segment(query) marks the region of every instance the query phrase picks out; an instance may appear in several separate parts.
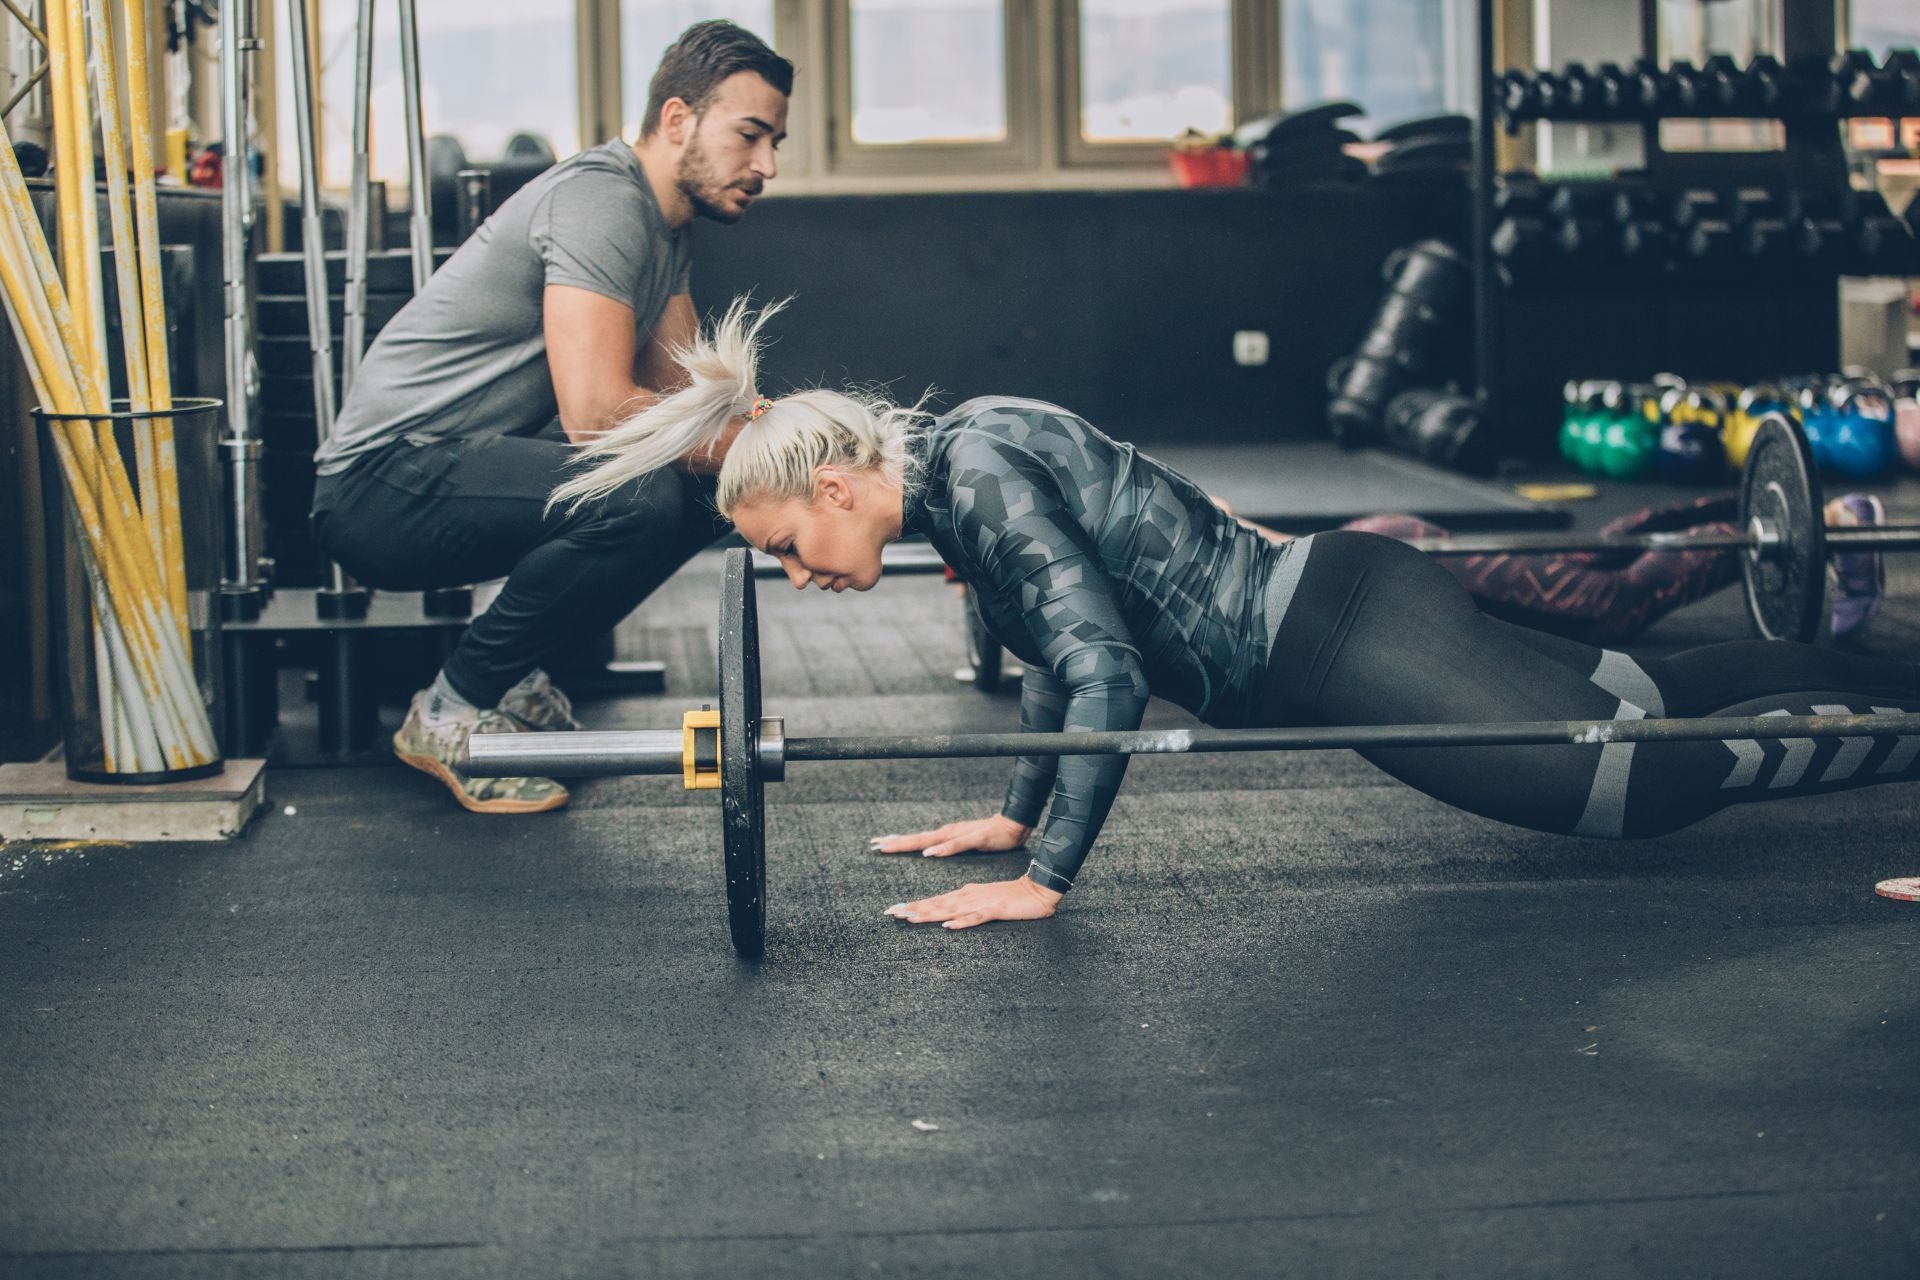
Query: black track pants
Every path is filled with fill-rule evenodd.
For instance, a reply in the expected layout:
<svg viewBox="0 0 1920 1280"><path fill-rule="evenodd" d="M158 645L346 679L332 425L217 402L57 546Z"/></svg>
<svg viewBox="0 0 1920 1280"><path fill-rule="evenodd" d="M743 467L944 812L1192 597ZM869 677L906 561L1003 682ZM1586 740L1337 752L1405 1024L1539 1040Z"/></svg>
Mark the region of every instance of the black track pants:
<svg viewBox="0 0 1920 1280"><path fill-rule="evenodd" d="M1306 561L1281 621L1251 723L1381 724L1920 711L1920 666L1789 643L1750 641L1705 646L1664 659L1641 659L1501 622L1481 613L1453 576L1427 556L1387 537L1335 531L1308 539ZM1429 795L1480 815L1544 831L1610 837L1651 835L1678 829L1730 804L1920 778L1920 736L1851 739L1664 742L1553 746L1402 748L1364 752L1369 761Z"/></svg>
<svg viewBox="0 0 1920 1280"><path fill-rule="evenodd" d="M413 590L506 578L499 596L466 632L443 668L455 690L478 706L488 707L555 650L570 649L605 634L674 572L725 530L711 501L712 481L666 469L641 477L604 498L570 510L546 510L547 498L577 455L570 444L551 436L509 436L418 444L402 441L360 460L342 475L321 478L315 495L314 528L320 546L358 581L380 589Z"/></svg>

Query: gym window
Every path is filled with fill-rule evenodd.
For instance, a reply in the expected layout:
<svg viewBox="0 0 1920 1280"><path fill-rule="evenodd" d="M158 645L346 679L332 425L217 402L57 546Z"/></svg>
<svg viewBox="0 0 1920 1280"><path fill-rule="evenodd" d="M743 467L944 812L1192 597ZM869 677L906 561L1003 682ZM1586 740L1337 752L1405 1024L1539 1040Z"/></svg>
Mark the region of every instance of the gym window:
<svg viewBox="0 0 1920 1280"><path fill-rule="evenodd" d="M1475 13L1472 0L1280 0L1283 102L1289 109L1324 101L1351 100L1365 107L1368 114L1357 123L1371 127L1448 111L1471 111L1473 103Z"/></svg>
<svg viewBox="0 0 1920 1280"><path fill-rule="evenodd" d="M1347 96L1368 106L1373 124L1466 106L1471 94L1473 0L419 0L426 131L455 135L473 162L497 160L515 133L542 135L560 157L617 134L636 138L652 71L666 43L693 21L724 16L765 37L800 68L782 163L781 191L1165 183L1167 146L1186 129L1216 135L1277 108ZM337 189L348 180L356 0L310 0L318 9L323 180ZM405 203L406 163L393 5L377 2L373 108L373 176L388 180L392 205ZM283 170L294 179L291 132L281 126ZM262 0L267 9L285 25L280 0Z"/></svg>
<svg viewBox="0 0 1920 1280"><path fill-rule="evenodd" d="M422 0L417 4L423 112L427 134L450 133L457 137L470 160L499 160L513 136L524 133L542 136L561 157L580 148L575 0ZM323 183L342 188L351 178L357 0L319 0L317 46L321 66L318 90ZM407 186L407 157L396 6L387 0L375 3L375 33L371 99L371 174L387 181L396 206ZM289 186L298 187L297 156L293 142L291 88L282 74L281 169ZM261 0L261 13L271 10L276 45L287 48L285 3Z"/></svg>
<svg viewBox="0 0 1920 1280"><path fill-rule="evenodd" d="M621 99L622 136L631 141L639 136L651 77L664 51L683 30L697 21L716 18L729 20L777 46L774 0L619 0Z"/></svg>

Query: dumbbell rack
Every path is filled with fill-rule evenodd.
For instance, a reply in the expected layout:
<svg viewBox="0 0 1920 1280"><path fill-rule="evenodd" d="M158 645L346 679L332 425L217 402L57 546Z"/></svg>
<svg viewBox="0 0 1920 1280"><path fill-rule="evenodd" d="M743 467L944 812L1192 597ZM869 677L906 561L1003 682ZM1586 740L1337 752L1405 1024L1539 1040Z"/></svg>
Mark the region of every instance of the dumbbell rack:
<svg viewBox="0 0 1920 1280"><path fill-rule="evenodd" d="M1597 279L1556 281L1553 290L1503 289L1492 247L1495 228L1497 98L1502 82L1496 60L1494 0L1478 3L1478 62L1482 105L1476 123L1472 204L1474 332L1473 378L1490 420L1516 453L1544 453L1564 381L1571 376L1643 377L1657 369L1746 380L1786 371L1834 368L1839 355L1838 272L1766 278L1756 267L1729 271L1717 278L1635 278L1624 272L1602 272ZM1785 149L1766 152L1668 152L1661 146L1660 123L1686 114L1672 111L1642 120L1646 186L1668 203L1690 190L1731 191L1752 186L1839 200L1849 190L1840 114L1818 116L1795 110L1765 117L1783 122ZM1784 7L1781 58L1784 63L1833 53L1834 0L1808 0ZM1642 57L1658 57L1658 0L1640 0ZM1696 119L1724 115L1702 108Z"/></svg>

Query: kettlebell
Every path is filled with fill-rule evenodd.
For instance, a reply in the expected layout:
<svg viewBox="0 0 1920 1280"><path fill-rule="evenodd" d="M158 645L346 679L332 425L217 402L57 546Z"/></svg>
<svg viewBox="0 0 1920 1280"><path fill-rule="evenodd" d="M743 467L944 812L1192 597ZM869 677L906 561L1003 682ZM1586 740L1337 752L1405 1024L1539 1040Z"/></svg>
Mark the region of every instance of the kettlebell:
<svg viewBox="0 0 1920 1280"><path fill-rule="evenodd" d="M1907 369L1896 372L1891 381L1894 398L1894 431L1899 454L1909 469L1920 471L1920 369Z"/></svg>
<svg viewBox="0 0 1920 1280"><path fill-rule="evenodd" d="M1810 448L1816 466L1827 470L1832 466L1828 448L1828 440L1837 419L1831 403L1831 389L1822 383L1810 383L1798 392L1801 426Z"/></svg>
<svg viewBox="0 0 1920 1280"><path fill-rule="evenodd" d="M1659 449L1660 428L1640 412L1641 398L1636 389L1612 382L1602 391L1602 405L1605 410L1599 446L1594 452L1599 471L1610 478L1624 481L1638 478L1652 469Z"/></svg>
<svg viewBox="0 0 1920 1280"><path fill-rule="evenodd" d="M1892 397L1883 387L1863 381L1850 381L1836 391L1833 398L1833 415L1826 432L1827 463L1835 470L1854 478L1871 479L1885 474L1892 467L1897 454Z"/></svg>
<svg viewBox="0 0 1920 1280"><path fill-rule="evenodd" d="M1744 388L1739 394L1724 430L1723 437L1729 465L1736 469L1743 468L1761 418L1768 413L1779 413L1798 418L1790 397L1782 388L1772 384L1761 384Z"/></svg>

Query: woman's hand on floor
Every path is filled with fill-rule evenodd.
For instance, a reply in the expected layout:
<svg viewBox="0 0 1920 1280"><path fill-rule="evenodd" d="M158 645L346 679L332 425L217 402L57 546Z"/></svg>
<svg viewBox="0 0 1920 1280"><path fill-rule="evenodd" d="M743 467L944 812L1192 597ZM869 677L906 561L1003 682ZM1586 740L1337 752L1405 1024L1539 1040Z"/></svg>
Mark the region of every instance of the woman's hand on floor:
<svg viewBox="0 0 1920 1280"><path fill-rule="evenodd" d="M1053 916L1063 893L1042 886L1024 876L1010 881L969 884L948 893L913 902L894 904L886 913L893 918L911 923L940 923L949 929L962 929L994 921L1039 920Z"/></svg>
<svg viewBox="0 0 1920 1280"><path fill-rule="evenodd" d="M933 830L917 833L876 837L869 842L872 852L892 854L918 852L927 857L945 857L967 852L1004 852L1021 848L1033 829L1017 823L1001 814L989 818L950 823Z"/></svg>

